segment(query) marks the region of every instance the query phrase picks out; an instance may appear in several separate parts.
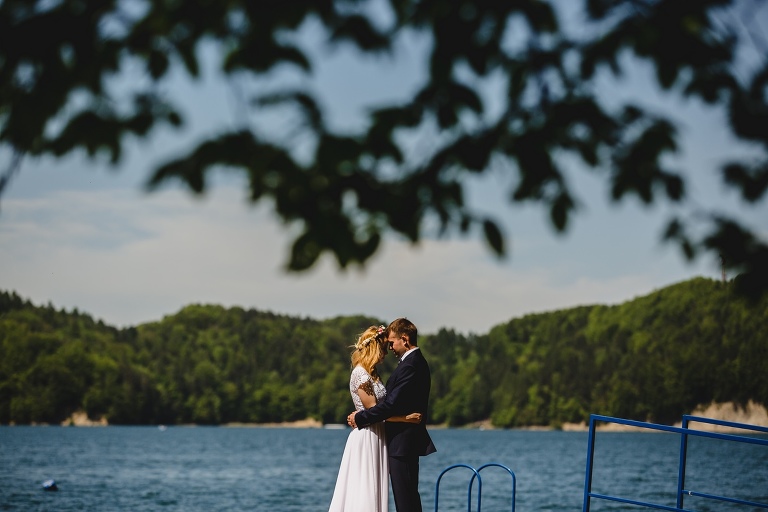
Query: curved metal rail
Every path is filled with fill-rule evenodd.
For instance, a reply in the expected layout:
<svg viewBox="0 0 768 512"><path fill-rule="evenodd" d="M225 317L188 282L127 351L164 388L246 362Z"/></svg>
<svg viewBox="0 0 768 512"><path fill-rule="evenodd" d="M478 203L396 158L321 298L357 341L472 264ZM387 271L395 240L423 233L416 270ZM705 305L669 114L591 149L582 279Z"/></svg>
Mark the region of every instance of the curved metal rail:
<svg viewBox="0 0 768 512"><path fill-rule="evenodd" d="M479 472L488 467L498 467L507 471L512 478L511 501L511 512L515 512L516 476L512 470L506 466L499 463L488 463L483 465L476 469L469 465L461 463L452 465L444 469L437 478L435 490L435 512L438 512L439 506L439 488L442 477L448 472L457 468L467 468L473 472L468 485L467 496L467 511L472 512L472 489L476 478L478 483L477 504L477 512L481 512L482 498L482 479Z"/></svg>

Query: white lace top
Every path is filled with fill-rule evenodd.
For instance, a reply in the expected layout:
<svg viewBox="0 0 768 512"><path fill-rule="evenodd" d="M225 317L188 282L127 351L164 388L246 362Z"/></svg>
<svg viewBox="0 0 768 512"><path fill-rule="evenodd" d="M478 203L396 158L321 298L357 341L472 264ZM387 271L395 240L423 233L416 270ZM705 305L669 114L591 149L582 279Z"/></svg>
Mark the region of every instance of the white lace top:
<svg viewBox="0 0 768 512"><path fill-rule="evenodd" d="M350 377L350 382L349 387L353 403L355 407L355 412L360 411L365 409L359 396L356 391L362 386L367 385L373 387L373 394L375 395L377 403L383 399L386 395L386 390L384 385L380 380L374 381L370 374L361 366L357 365L352 371Z"/></svg>

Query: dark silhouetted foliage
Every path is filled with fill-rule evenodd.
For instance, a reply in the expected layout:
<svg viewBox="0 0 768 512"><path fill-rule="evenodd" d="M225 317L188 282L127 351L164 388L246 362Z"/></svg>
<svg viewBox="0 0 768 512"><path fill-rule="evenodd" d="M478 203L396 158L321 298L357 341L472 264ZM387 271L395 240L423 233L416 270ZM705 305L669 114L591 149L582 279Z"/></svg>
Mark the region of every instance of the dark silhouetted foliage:
<svg viewBox="0 0 768 512"><path fill-rule="evenodd" d="M581 168L601 170L615 202L634 196L645 204L688 201L685 175L707 170L672 168L670 156L691 148L680 148L679 122L667 112L657 112L635 100L609 106L600 96L612 79L636 65L651 64L657 86L676 100L698 102L723 115L730 135L752 147L739 158L723 154L721 169L724 184L736 190L747 204L763 201L768 183L768 47L753 24L766 6L746 0L451 0L294 0L290 1L112 0L5 0L0 3L0 148L6 148L11 161L0 177L0 192L26 155L65 155L79 149L120 161L127 139L150 136L159 124L179 128L185 117L166 86L172 77L200 78L202 45L213 47L214 65L223 76L257 80L288 69L309 75L321 59L302 45L302 34L311 26L330 49L354 49L362 62L388 52L404 51L408 36L428 41L423 82L401 101L382 104L381 98L370 98L370 112L362 128L337 131L329 126L321 97L308 87L281 84L241 103L249 122L199 141L151 173L150 189L176 179L198 194L207 189L206 175L221 167L237 170L247 178L251 201L267 199L280 219L301 224L288 257L288 269L307 270L327 251L341 267L364 263L377 252L387 231L417 243L437 220L438 235L481 233L494 254L505 255L508 245L499 221L468 206L463 195L468 178L493 168L511 174L510 201L541 203L557 232L566 230L580 201L564 176L575 160ZM679 244L686 258L705 252L723 257L727 268L746 277L739 289L753 298L768 290L767 244L739 219L693 203L689 212L669 219L665 239ZM289 138L275 140L273 127L259 122L277 109L297 112L302 122ZM432 145L412 151L413 135L431 134ZM300 136L309 154L297 155L295 139ZM138 79L127 70L139 67L146 74ZM745 48L760 58L741 59ZM122 78L128 86L114 86Z"/></svg>

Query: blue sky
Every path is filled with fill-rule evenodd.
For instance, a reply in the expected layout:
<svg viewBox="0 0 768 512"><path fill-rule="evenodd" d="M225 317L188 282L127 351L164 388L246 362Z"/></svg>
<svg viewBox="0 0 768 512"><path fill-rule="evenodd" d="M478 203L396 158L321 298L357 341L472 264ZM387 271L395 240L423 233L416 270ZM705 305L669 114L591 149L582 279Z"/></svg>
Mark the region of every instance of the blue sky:
<svg viewBox="0 0 768 512"><path fill-rule="evenodd" d="M256 86L243 78L224 82L208 71L198 84L177 77L164 89L189 110L185 129L179 133L162 130L149 140L130 142L121 166L113 169L102 156L92 161L78 153L60 160L27 158L0 200L0 288L14 291L38 304L51 303L58 308L77 308L118 327L158 320L192 302L251 308L320 319L340 315L367 314L387 321L407 315L426 334L443 327L482 334L495 325L523 315L588 304L616 304L697 275L720 279L719 263L707 257L687 263L675 246L661 244L660 235L673 206L644 206L633 200L611 205L606 184L593 172L574 166L568 173L570 184L578 191L581 207L566 234L555 235L543 210L530 206L510 206L505 202L513 181L500 171L489 172L483 179L468 184L471 203L491 214L503 224L510 250L508 259L496 261L477 234L443 240L427 239L414 247L392 236L366 268L339 271L329 257L308 273L288 274L282 271L294 226L285 226L271 214L268 203L249 205L239 176L218 175L206 196L197 197L175 186L147 194L142 187L152 168L203 137L243 124L242 99ZM686 175L692 204L736 215L768 239L768 205L745 205L719 183L718 165L727 157L747 154L751 150L730 139L723 116L692 102L680 105L653 87L647 67L640 65L620 81L605 80L602 84L606 100L632 99L672 114L679 122L683 150L673 161ZM404 41L396 59L384 58L361 64L349 50L331 53L315 44L323 63L311 77L311 87L322 93L335 127L355 126L365 106L404 97L418 85L424 43L413 39ZM277 132L290 129L291 119L266 119ZM0 166L8 166L9 154L0 151ZM115 87L130 87L130 83L116 82Z"/></svg>

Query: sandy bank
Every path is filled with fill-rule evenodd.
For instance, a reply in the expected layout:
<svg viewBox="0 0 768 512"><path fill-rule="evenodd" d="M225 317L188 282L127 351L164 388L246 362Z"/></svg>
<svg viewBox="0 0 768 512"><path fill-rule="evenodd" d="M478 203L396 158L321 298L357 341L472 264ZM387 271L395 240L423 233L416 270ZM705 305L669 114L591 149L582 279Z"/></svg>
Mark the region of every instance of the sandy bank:
<svg viewBox="0 0 768 512"><path fill-rule="evenodd" d="M739 423L744 423L764 427L768 427L768 409L764 406L749 401L744 408L737 407L733 403L711 404L704 408L699 408L692 415L701 416L714 419ZM720 432L739 432L742 430L717 426L698 422L689 424L689 428L694 428L698 430ZM674 426L679 426L682 424L678 423Z"/></svg>
<svg viewBox="0 0 768 512"><path fill-rule="evenodd" d="M95 426L107 426L108 424L107 420L103 416L97 420L92 420L88 418L87 414L83 411L78 411L73 413L70 417L61 423L62 426L94 427Z"/></svg>
<svg viewBox="0 0 768 512"><path fill-rule="evenodd" d="M740 407L730 402L726 403L714 403L696 408L690 415L700 416L725 421L768 427L768 409L764 406L751 401L744 407ZM294 428L324 428L323 422L312 418L291 422L265 423L228 423L220 426L224 427ZM104 417L97 420L90 420L85 412L79 411L72 414L70 418L61 423L62 426L81 426L88 427L109 425ZM697 422L692 422L688 427L706 431L733 433L743 432L743 430ZM647 431L647 429L623 425L609 423L597 425L597 430L610 432ZM580 423L566 423L561 426L562 431L588 431L588 425L585 421ZM483 430L492 430L496 429L489 420L483 420L465 426L464 428ZM555 429L545 426L522 427L517 430L543 431ZM429 428L434 429L446 428L446 425L430 425ZM680 427L682 423L678 422L674 426Z"/></svg>
<svg viewBox="0 0 768 512"><path fill-rule="evenodd" d="M227 427L248 427L271 428L323 428L323 424L318 420L311 418L307 418L307 419L290 422L268 423L236 423L238 422L224 424L220 426Z"/></svg>
<svg viewBox="0 0 768 512"><path fill-rule="evenodd" d="M750 400L747 405L742 408L731 402L725 403L714 403L704 406L698 406L690 415L709 418L717 420L754 425L768 428L768 409ZM727 433L744 433L743 429L720 426L697 422L690 422L689 428L705 431ZM595 430L611 432L647 431L647 429L617 424L609 423L607 424L598 424ZM568 431L588 431L588 423L565 423L561 430ZM682 423L677 421L674 426L681 427Z"/></svg>

